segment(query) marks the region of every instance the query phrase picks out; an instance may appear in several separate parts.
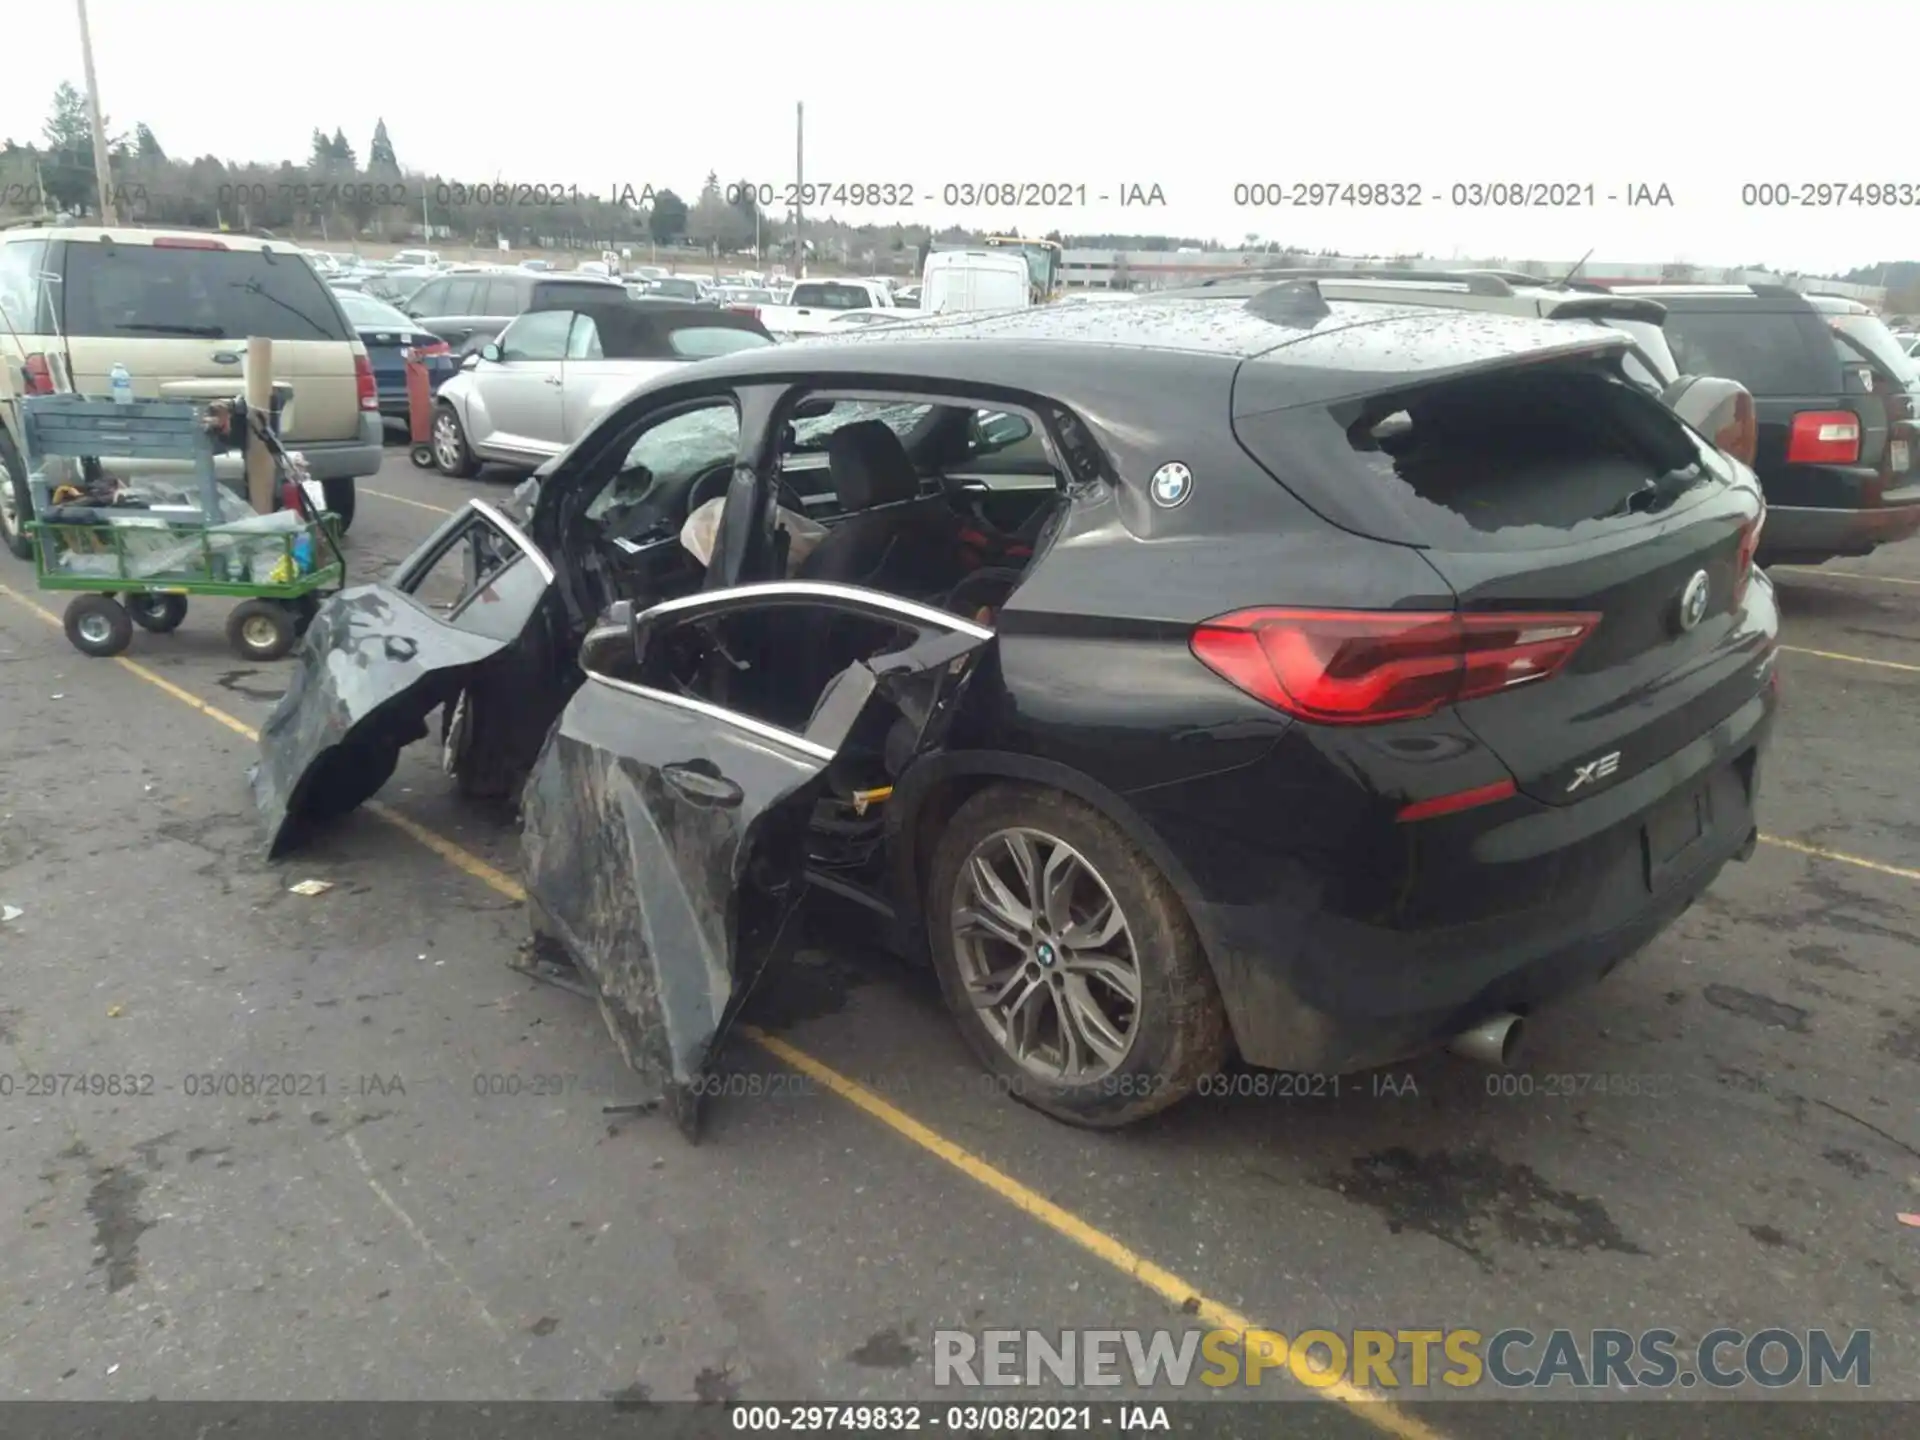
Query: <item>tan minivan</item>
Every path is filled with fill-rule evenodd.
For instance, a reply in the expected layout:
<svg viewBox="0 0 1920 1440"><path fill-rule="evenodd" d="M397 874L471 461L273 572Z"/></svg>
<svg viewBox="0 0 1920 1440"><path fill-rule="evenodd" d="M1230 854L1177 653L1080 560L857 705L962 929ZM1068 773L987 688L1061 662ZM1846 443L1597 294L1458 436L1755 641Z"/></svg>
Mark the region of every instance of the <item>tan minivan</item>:
<svg viewBox="0 0 1920 1440"><path fill-rule="evenodd" d="M31 514L15 399L22 394L52 393L63 368L81 393L107 396L114 365L127 367L137 399L214 399L243 393L246 344L251 336L271 339L274 379L291 388L280 422L286 443L305 453L312 477L324 484L328 509L351 521L355 477L377 473L382 459L382 431L374 376L367 352L330 291L298 249L284 242L229 234L73 224L0 231L0 419L0 540L21 557L31 553L20 523ZM222 456L222 473L238 475L238 457Z"/></svg>

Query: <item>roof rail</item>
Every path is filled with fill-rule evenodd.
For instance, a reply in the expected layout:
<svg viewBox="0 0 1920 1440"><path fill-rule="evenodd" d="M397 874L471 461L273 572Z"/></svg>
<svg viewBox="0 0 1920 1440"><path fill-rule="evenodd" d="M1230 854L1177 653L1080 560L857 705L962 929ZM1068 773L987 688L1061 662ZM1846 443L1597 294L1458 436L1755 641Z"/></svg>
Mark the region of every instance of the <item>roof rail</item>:
<svg viewBox="0 0 1920 1440"><path fill-rule="evenodd" d="M1292 280L1349 279L1433 284L1440 283L1465 285L1469 293L1502 296L1514 294L1508 277L1517 273L1480 270L1418 270L1387 267L1291 267L1257 268L1225 274L1199 282L1202 287L1222 286L1264 280L1279 283ZM1530 283L1543 284L1548 282L1537 277L1527 277Z"/></svg>

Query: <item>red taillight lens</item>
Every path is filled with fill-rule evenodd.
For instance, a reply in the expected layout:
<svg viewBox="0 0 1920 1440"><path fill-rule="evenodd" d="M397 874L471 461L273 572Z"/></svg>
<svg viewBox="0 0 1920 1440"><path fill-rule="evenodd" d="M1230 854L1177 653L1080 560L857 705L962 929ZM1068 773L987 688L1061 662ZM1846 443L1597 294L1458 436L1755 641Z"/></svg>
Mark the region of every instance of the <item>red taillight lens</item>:
<svg viewBox="0 0 1920 1440"><path fill-rule="evenodd" d="M1741 532L1735 566L1733 603L1737 607L1744 598L1751 578L1753 565L1765 519L1765 507Z"/></svg>
<svg viewBox="0 0 1920 1440"><path fill-rule="evenodd" d="M376 379L369 358L364 355L356 355L354 361L359 407L363 411L377 411L379 405Z"/></svg>
<svg viewBox="0 0 1920 1440"><path fill-rule="evenodd" d="M411 352L414 359L423 359L444 356L451 354L451 348L449 344L443 341L433 341L414 346Z"/></svg>
<svg viewBox="0 0 1920 1440"><path fill-rule="evenodd" d="M1857 416L1847 411L1825 412L1800 412L1793 417L1789 434L1786 457L1787 463L1836 464L1853 464L1859 460L1861 429Z"/></svg>
<svg viewBox="0 0 1920 1440"><path fill-rule="evenodd" d="M56 392L52 370L46 354L34 353L26 356L23 363L25 393L32 395L50 395Z"/></svg>
<svg viewBox="0 0 1920 1440"><path fill-rule="evenodd" d="M229 248L225 243L216 239L197 237L173 237L161 236L153 239L152 244L153 248L208 250L224 251Z"/></svg>
<svg viewBox="0 0 1920 1440"><path fill-rule="evenodd" d="M1319 611L1265 608L1234 613L1198 626L1189 641L1195 657L1246 693L1300 719L1327 724L1371 724L1428 715L1447 705L1492 694L1548 677L1564 666L1601 620L1597 613L1546 614Z"/></svg>

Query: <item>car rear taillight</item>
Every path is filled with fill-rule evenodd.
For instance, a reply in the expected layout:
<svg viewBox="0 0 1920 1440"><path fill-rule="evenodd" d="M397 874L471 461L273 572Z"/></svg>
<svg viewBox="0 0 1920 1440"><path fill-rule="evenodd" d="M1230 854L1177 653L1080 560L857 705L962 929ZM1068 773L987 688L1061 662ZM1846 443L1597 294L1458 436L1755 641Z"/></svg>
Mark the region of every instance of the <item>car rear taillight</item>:
<svg viewBox="0 0 1920 1440"><path fill-rule="evenodd" d="M1549 677L1563 667L1601 621L1598 613L1545 614L1324 611L1263 608L1238 612L1198 625L1189 641L1195 657L1246 693L1300 719L1327 724L1370 724L1425 716L1453 703L1479 698Z"/></svg>
<svg viewBox="0 0 1920 1440"><path fill-rule="evenodd" d="M184 249L226 251L229 247L220 240L203 237L174 237L162 236L153 238L152 247L159 249Z"/></svg>
<svg viewBox="0 0 1920 1440"><path fill-rule="evenodd" d="M1824 412L1801 412L1794 415L1789 433L1786 456L1787 463L1830 464L1853 464L1859 460L1861 429L1857 416L1847 411Z"/></svg>
<svg viewBox="0 0 1920 1440"><path fill-rule="evenodd" d="M440 339L414 345L411 352L415 359L424 359L451 355L451 346Z"/></svg>
<svg viewBox="0 0 1920 1440"><path fill-rule="evenodd" d="M379 406L377 384L369 357L361 354L354 357L355 375L358 393L359 407L362 411L377 411Z"/></svg>
<svg viewBox="0 0 1920 1440"><path fill-rule="evenodd" d="M1751 578L1753 565L1765 519L1764 505L1762 511L1741 531L1735 563L1733 603L1736 608L1744 598Z"/></svg>
<svg viewBox="0 0 1920 1440"><path fill-rule="evenodd" d="M52 369L47 356L42 353L34 353L26 356L23 363L25 393L29 395L50 395L56 392Z"/></svg>

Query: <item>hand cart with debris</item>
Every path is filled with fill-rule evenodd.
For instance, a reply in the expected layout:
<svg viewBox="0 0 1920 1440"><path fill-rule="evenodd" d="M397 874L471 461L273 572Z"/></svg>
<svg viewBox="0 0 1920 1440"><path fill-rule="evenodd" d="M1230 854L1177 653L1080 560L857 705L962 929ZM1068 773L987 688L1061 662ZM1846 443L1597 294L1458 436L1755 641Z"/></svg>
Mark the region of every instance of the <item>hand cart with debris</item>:
<svg viewBox="0 0 1920 1440"><path fill-rule="evenodd" d="M291 650L318 609L321 597L345 585L345 567L335 517L317 512L306 490L303 459L282 449L268 416L248 413L243 402L116 401L71 394L23 397L21 412L33 510L37 584L41 590L78 592L65 610L64 629L74 647L91 656L114 656L128 648L135 625L155 633L169 633L184 621L189 595L240 598L227 623L228 641L242 659L275 660ZM249 428L275 458L276 496L286 508L261 515L215 477L214 455L231 432L243 437ZM85 479L51 486L42 464L49 456L94 462L100 456L191 462L192 477L144 475L127 484L100 477L97 462L84 466Z"/></svg>
<svg viewBox="0 0 1920 1440"><path fill-rule="evenodd" d="M431 383L425 364L413 348L405 350L405 371L409 405L410 459L417 468L434 469L435 461L431 434L433 402Z"/></svg>

